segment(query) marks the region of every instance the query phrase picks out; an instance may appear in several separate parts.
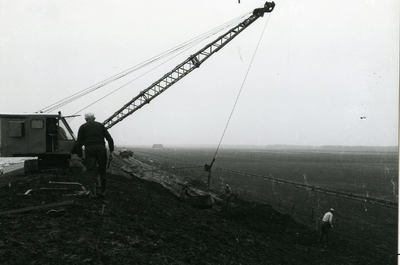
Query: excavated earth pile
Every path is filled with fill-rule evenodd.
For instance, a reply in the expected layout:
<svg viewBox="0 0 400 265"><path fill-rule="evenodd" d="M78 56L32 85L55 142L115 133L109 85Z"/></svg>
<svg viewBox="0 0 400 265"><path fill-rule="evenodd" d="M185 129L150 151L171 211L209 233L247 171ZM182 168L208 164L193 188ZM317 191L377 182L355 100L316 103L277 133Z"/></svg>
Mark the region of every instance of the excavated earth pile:
<svg viewBox="0 0 400 265"><path fill-rule="evenodd" d="M117 159L113 161L105 200L88 197L80 185L49 183L53 182L78 182L88 189L92 181L85 177L84 173L73 173L69 171L51 171L23 176L2 177L0 183L0 264L177 264L350 264L396 264L396 256L392 257L375 252L367 252L361 242L352 242L334 238L329 246L317 242L319 236L317 231L297 223L288 215L281 214L269 206L236 199L228 209L222 202L209 209L197 209L182 202L179 197L159 183L141 179L135 176L143 177L147 166L130 158L125 160Z"/></svg>

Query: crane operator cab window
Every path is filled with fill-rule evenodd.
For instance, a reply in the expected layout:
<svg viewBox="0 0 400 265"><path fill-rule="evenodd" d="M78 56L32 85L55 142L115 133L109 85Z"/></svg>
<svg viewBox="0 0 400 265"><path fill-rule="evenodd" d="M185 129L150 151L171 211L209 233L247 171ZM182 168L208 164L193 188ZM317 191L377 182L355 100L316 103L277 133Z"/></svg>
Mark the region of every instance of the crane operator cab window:
<svg viewBox="0 0 400 265"><path fill-rule="evenodd" d="M72 134L70 132L66 124L66 122L63 118L59 120L59 130L58 132L60 141L61 140L74 140L74 138Z"/></svg>
<svg viewBox="0 0 400 265"><path fill-rule="evenodd" d="M66 127L63 120L61 120L57 118L46 118L46 152L57 152L59 148L59 141L62 140L72 140L74 139L67 128Z"/></svg>

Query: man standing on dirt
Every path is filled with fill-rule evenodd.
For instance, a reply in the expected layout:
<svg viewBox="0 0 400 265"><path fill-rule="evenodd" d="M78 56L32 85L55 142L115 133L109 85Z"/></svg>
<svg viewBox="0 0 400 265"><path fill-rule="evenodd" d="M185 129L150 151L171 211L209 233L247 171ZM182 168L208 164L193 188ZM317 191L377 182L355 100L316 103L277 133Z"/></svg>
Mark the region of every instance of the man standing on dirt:
<svg viewBox="0 0 400 265"><path fill-rule="evenodd" d="M320 239L319 237L319 242L322 242L324 235L326 238L327 244L330 244L329 237L329 231L333 226L333 221L332 223L333 218L334 210L332 207L329 212L325 213L322 219L321 232Z"/></svg>
<svg viewBox="0 0 400 265"><path fill-rule="evenodd" d="M107 155L107 151L105 147L105 143L104 139L107 140L110 152L110 158L112 157L112 153L114 150L114 143L113 139L103 124L95 121L95 117L93 113L86 113L85 116L86 123L80 126L78 131L77 148L78 156L82 158L82 146L85 145L85 159L86 169L89 176L94 178L94 180L97 180L96 163L99 167L98 172L100 176L101 192L98 194L100 198L105 196L106 186L106 177Z"/></svg>

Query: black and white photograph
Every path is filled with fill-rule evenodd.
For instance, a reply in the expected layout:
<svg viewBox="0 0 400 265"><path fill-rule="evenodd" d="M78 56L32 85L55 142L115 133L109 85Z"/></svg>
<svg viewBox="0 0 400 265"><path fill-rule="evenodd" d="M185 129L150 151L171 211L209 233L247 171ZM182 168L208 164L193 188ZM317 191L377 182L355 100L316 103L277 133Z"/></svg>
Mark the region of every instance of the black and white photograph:
<svg viewBox="0 0 400 265"><path fill-rule="evenodd" d="M398 198L399 182L399 81L400 3L396 0L315 1L275 0L185 0L114 0L0 0L0 264L52 265L57 264L197 264L205 265L320 264L330 265L399 264Z"/></svg>

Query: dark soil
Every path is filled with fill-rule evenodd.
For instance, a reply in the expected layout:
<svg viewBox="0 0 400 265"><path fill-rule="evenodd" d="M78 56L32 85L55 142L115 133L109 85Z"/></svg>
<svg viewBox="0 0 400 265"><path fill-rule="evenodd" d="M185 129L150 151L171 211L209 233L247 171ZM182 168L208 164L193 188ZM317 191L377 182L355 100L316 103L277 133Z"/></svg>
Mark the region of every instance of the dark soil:
<svg viewBox="0 0 400 265"><path fill-rule="evenodd" d="M297 264L397 264L397 255L389 256L378 251L366 251L369 242L352 242L332 236L332 243L329 245L318 243L318 231L299 224L288 215L279 213L268 205L262 205L237 199L228 209L222 205L217 205L210 209L198 209L187 205L160 184L125 175L110 174L106 200L76 194L81 188L77 185L50 184L49 182L79 182L88 187L89 181L83 173L73 173L69 171L49 171L25 176L1 177L0 198L0 264ZM43 208L20 213L2 214L3 211L41 205ZM45 208L47 204L74 200L73 203ZM30 195L22 195L31 188Z"/></svg>

